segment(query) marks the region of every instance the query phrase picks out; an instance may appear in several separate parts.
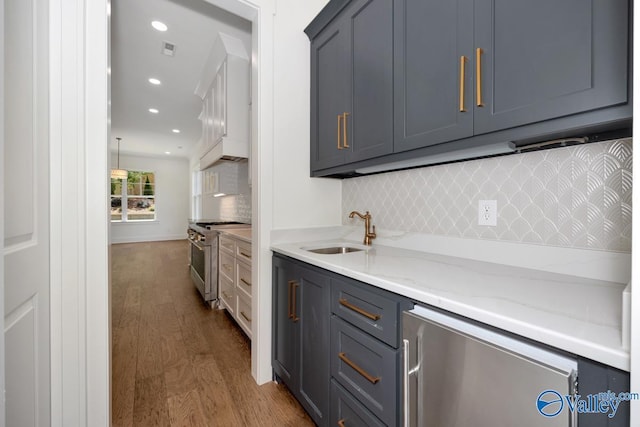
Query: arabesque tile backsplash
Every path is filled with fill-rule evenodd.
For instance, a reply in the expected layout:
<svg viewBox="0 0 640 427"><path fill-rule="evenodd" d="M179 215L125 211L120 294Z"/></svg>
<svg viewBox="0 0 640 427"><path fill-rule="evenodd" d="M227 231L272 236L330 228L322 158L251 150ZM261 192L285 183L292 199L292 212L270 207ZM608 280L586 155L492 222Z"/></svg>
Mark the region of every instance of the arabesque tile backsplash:
<svg viewBox="0 0 640 427"><path fill-rule="evenodd" d="M448 164L403 171L392 172L344 180L342 200L343 224L354 225L357 221L348 219L347 214L353 210L370 211L375 225L380 229L397 230L475 239L485 239L568 247L627 252L631 252L632 154L632 139L628 138L618 140ZM497 200L498 210L496 227L478 225L478 200Z"/></svg>

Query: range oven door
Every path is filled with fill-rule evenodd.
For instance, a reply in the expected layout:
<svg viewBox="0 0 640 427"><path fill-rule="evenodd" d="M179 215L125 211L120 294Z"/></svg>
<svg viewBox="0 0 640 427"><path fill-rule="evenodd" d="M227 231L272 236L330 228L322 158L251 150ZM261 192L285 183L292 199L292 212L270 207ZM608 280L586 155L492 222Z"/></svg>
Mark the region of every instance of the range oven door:
<svg viewBox="0 0 640 427"><path fill-rule="evenodd" d="M192 280L205 301L207 301L210 293L210 271L211 247L192 240L190 240L190 254L191 260L190 273Z"/></svg>

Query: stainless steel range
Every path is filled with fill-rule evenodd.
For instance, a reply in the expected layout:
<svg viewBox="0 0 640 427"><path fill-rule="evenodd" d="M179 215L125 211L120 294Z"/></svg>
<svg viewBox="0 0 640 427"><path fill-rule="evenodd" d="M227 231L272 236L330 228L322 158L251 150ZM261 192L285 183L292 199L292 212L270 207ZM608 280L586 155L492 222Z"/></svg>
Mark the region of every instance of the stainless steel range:
<svg viewBox="0 0 640 427"><path fill-rule="evenodd" d="M219 230L234 228L249 228L250 225L238 222L214 220L189 221L188 236L190 244L189 255L190 274L193 282L207 304L214 308L218 301L218 250Z"/></svg>

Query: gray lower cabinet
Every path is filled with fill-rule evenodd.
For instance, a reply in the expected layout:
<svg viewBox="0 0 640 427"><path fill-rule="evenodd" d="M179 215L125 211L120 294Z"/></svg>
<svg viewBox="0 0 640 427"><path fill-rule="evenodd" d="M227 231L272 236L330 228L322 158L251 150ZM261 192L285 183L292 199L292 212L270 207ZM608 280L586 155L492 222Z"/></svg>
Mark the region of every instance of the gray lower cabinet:
<svg viewBox="0 0 640 427"><path fill-rule="evenodd" d="M297 263L284 258L273 257L273 347L272 364L274 372L291 391L309 414L317 425L327 425L329 398L329 357L327 350L329 345L330 323L329 315L330 281L328 277Z"/></svg>
<svg viewBox="0 0 640 427"><path fill-rule="evenodd" d="M401 313L414 305L403 297L275 253L273 259L273 345L272 364L275 376L285 384L319 427L339 425L352 426L395 426L400 424L402 417L400 405L401 355L399 344L401 333Z"/></svg>
<svg viewBox="0 0 640 427"><path fill-rule="evenodd" d="M311 40L311 166L314 171L372 158L391 153L393 149L393 46L392 42L393 22L393 3L388 0L352 0L342 11L339 18L327 25L318 36Z"/></svg>

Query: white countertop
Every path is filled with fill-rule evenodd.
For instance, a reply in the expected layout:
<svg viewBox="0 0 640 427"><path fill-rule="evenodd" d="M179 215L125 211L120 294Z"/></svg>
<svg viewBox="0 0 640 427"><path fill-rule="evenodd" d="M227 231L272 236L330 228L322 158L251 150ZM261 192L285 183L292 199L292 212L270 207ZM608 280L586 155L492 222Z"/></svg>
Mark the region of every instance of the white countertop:
<svg viewBox="0 0 640 427"><path fill-rule="evenodd" d="M251 244L252 232L251 228L236 228L230 229L219 230L221 235L228 235L237 239L245 241Z"/></svg>
<svg viewBox="0 0 640 427"><path fill-rule="evenodd" d="M623 344L623 297L627 284L477 260L381 245L374 243L370 249L352 253L332 255L316 254L303 249L342 243L361 244L343 238L334 240L310 240L299 242L273 241L272 250L308 263L408 297L418 302L437 307L620 369L629 370L629 353Z"/></svg>

